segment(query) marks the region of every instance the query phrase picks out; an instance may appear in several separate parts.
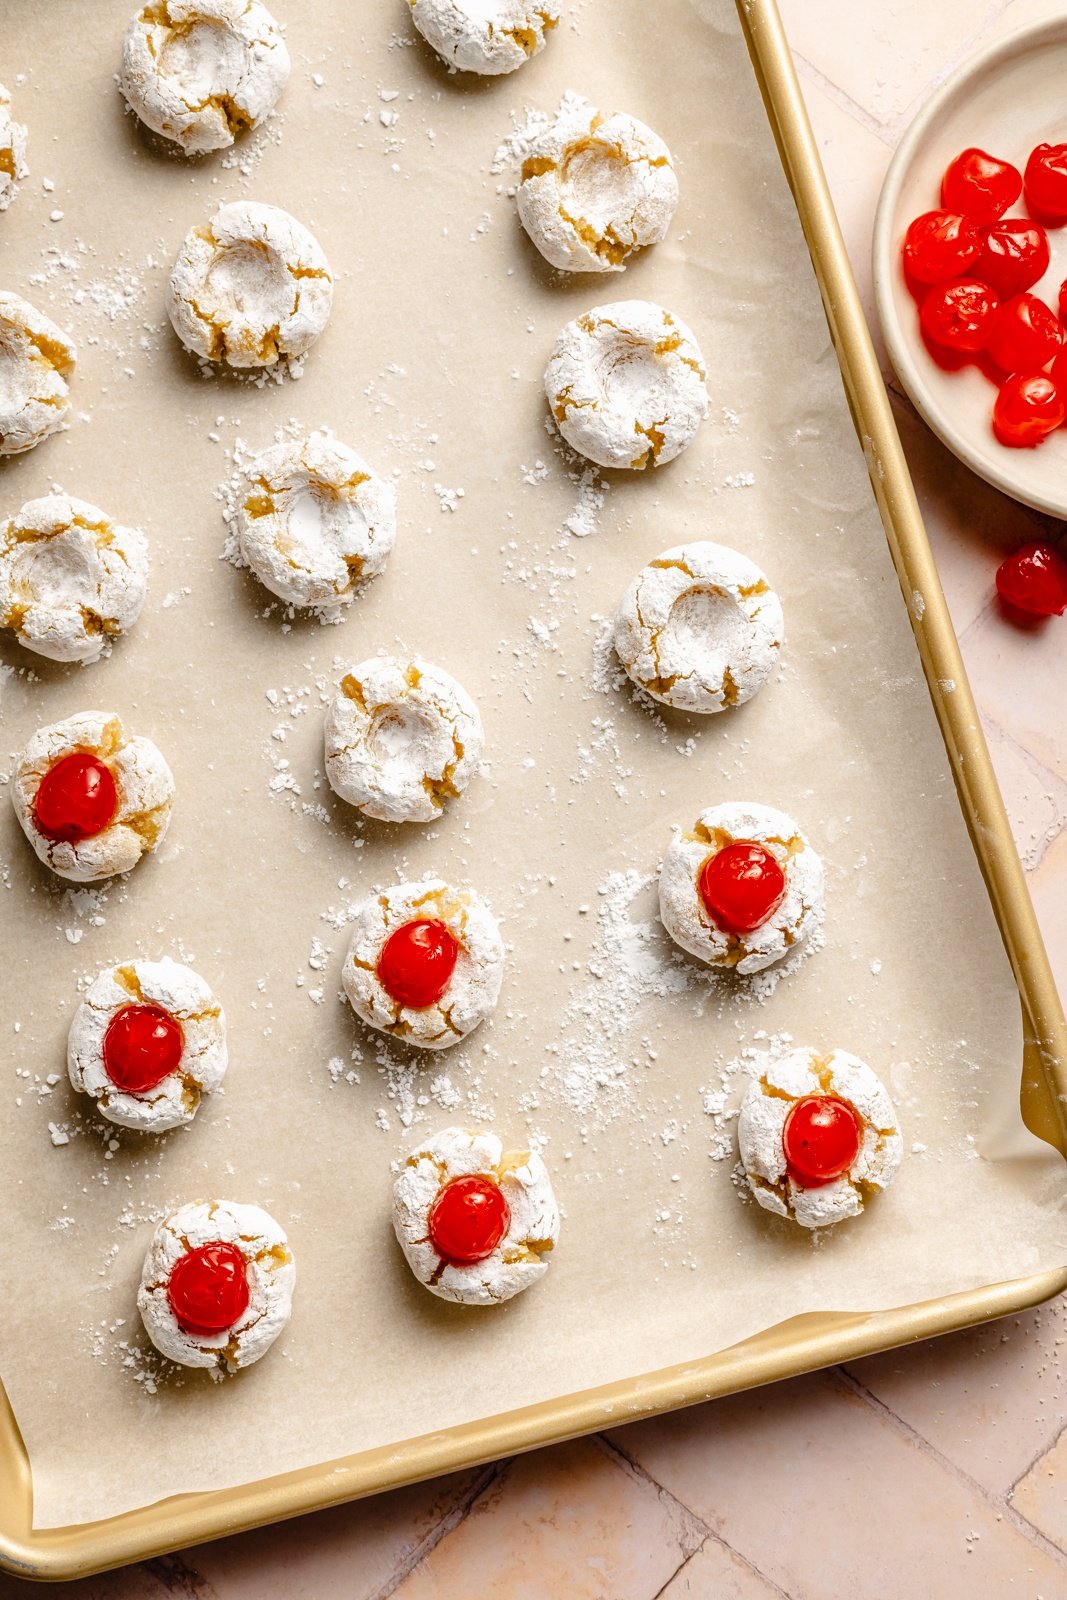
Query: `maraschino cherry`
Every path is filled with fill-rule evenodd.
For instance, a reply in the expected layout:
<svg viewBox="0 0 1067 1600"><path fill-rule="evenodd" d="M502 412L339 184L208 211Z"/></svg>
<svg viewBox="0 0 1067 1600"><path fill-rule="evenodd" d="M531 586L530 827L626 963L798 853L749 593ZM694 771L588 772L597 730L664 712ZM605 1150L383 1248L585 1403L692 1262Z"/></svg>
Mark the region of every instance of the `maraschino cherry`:
<svg viewBox="0 0 1067 1600"><path fill-rule="evenodd" d="M981 281L989 284L1005 299L1031 288L1047 271L1050 260L1050 248L1044 228L1037 222L1025 217L1004 217L984 231L984 243L978 259L971 264L972 275Z"/></svg>
<svg viewBox="0 0 1067 1600"><path fill-rule="evenodd" d="M1022 293L1002 302L991 318L988 328L987 350L990 357L1005 373L1036 372L1045 367L1057 354L1063 339L1063 329L1059 319L1041 299L1031 293Z"/></svg>
<svg viewBox="0 0 1067 1600"><path fill-rule="evenodd" d="M948 211L966 215L978 223L989 224L997 220L1020 195L1023 185L1022 177L1014 166L975 147L965 150L950 163L943 177L941 196L942 204Z"/></svg>
<svg viewBox="0 0 1067 1600"><path fill-rule="evenodd" d="M941 349L962 356L972 355L984 349L988 341L999 303L996 293L986 284L967 278L931 287L923 299L920 311L920 324L926 338Z"/></svg>
<svg viewBox="0 0 1067 1600"><path fill-rule="evenodd" d="M117 806L117 790L112 772L98 757L86 752L74 752L57 762L44 774L33 803L34 822L40 833L53 841L74 843L101 833L112 822Z"/></svg>
<svg viewBox="0 0 1067 1600"><path fill-rule="evenodd" d="M788 1114L783 1131L783 1146L789 1175L804 1188L821 1187L842 1176L853 1165L862 1143L863 1126L858 1114L849 1103L833 1095L811 1095L797 1101Z"/></svg>
<svg viewBox="0 0 1067 1600"><path fill-rule="evenodd" d="M192 1334L215 1335L231 1327L243 1314L250 1302L245 1258L234 1244L218 1241L194 1248L181 1257L171 1273L167 1288L168 1300L176 1319L185 1332Z"/></svg>
<svg viewBox="0 0 1067 1600"><path fill-rule="evenodd" d="M752 842L735 840L721 849L704 863L699 875L698 886L700 897L705 907L718 926L728 933L739 934L751 932L761 926L774 914L785 895L785 875L777 859L765 846Z"/></svg>
<svg viewBox="0 0 1067 1600"><path fill-rule="evenodd" d="M114 1014L105 1032L102 1049L104 1066L109 1078L121 1091L132 1094L143 1094L154 1088L177 1068L183 1052L184 1038L181 1024L161 1006L137 1003L124 1006Z"/></svg>
<svg viewBox="0 0 1067 1600"><path fill-rule="evenodd" d="M907 272L921 285L942 282L965 274L982 252L983 240L979 225L963 215L943 210L935 210L920 215L908 226L903 246L903 256Z"/></svg>
<svg viewBox="0 0 1067 1600"><path fill-rule="evenodd" d="M1017 448L1034 448L1067 419L1067 400L1057 383L1044 372L1012 373L1001 387L993 408L993 431L1000 444Z"/></svg>
<svg viewBox="0 0 1067 1600"><path fill-rule="evenodd" d="M424 1009L438 1003L452 979L459 951L459 943L446 924L437 920L423 919L408 922L392 933L383 946L378 961L377 976L389 995L400 1005L414 1009Z"/></svg>
<svg viewBox="0 0 1067 1600"><path fill-rule="evenodd" d="M489 1178L477 1174L455 1178L440 1190L430 1210L428 1230L430 1242L438 1255L447 1261L461 1265L475 1263L490 1256L506 1233L510 1223L510 1214L506 1199L498 1185Z"/></svg>
<svg viewBox="0 0 1067 1600"><path fill-rule="evenodd" d="M996 576L997 591L1008 604L1030 615L1044 617L1063 614L1067 606L1067 562L1054 546L1044 543L1030 543L1007 558L998 569Z"/></svg>
<svg viewBox="0 0 1067 1600"><path fill-rule="evenodd" d="M1067 219L1067 144L1042 143L1035 147L1027 160L1024 177L1025 196L1028 207L1035 216L1052 225L1062 225Z"/></svg>

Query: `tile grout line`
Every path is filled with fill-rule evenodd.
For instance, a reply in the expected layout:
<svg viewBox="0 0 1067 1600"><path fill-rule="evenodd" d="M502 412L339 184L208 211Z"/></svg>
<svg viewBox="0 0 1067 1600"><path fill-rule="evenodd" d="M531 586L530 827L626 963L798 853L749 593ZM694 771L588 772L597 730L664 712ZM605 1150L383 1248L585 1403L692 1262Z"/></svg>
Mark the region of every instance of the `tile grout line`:
<svg viewBox="0 0 1067 1600"><path fill-rule="evenodd" d="M684 1559L672 1575L651 1600L657 1600L663 1591L710 1541L718 1545L732 1556L783 1600L792 1599L743 1552L730 1544L728 1540L685 1502L662 1484L637 1460L612 1439L603 1434L597 1434L596 1439L608 1455L617 1458L630 1473L651 1485L661 1500L680 1509L705 1535L699 1546Z"/></svg>
<svg viewBox="0 0 1067 1600"><path fill-rule="evenodd" d="M657 1481L643 1466L603 1433L597 1433L594 1440L609 1458L613 1458L629 1475L652 1486L659 1498L682 1513L687 1521L693 1522L705 1537L713 1533L712 1528L702 1517L671 1491Z"/></svg>
<svg viewBox="0 0 1067 1600"><path fill-rule="evenodd" d="M885 125L880 122L845 90L828 77L797 49L792 49L792 55L801 77L805 78L827 98L867 131L892 150L897 141L887 131Z"/></svg>
<svg viewBox="0 0 1067 1600"><path fill-rule="evenodd" d="M511 1457L486 1466L475 1480L434 1526L412 1549L386 1581L366 1597L366 1600L387 1600L445 1538L465 1521L476 1503L495 1483L504 1478L511 1464Z"/></svg>
<svg viewBox="0 0 1067 1600"><path fill-rule="evenodd" d="M944 82L976 53L976 48L996 22L1013 4L1015 0L993 0L984 13L978 26L967 36L958 49L923 85L904 109L892 122L885 125L891 136L894 146L898 144L912 122L929 99L940 89Z"/></svg>
<svg viewBox="0 0 1067 1600"><path fill-rule="evenodd" d="M649 1600L660 1600L667 1590L683 1573L686 1568L711 1544L717 1545L739 1561L746 1571L758 1578L780 1600L794 1600L791 1596L758 1568L745 1556L713 1530L709 1530L708 1534L696 1550L686 1557L672 1575Z"/></svg>
<svg viewBox="0 0 1067 1600"><path fill-rule="evenodd" d="M1026 1539L1062 1564L1067 1566L1067 1551L1058 1546L1018 1511L1007 1496L998 1498L968 1472L942 1453L933 1443L895 1412L847 1370L841 1366L830 1369L830 1376L836 1379L858 1399L887 1420L894 1430L907 1439L923 1454L948 1471L964 1484L999 1517L1007 1521Z"/></svg>
<svg viewBox="0 0 1067 1600"><path fill-rule="evenodd" d="M1036 1454L1012 1482L1007 1492L1007 1498L1012 1497L1024 1478L1028 1476L1046 1455L1050 1454L1063 1439L1067 1438L1067 1421L1063 1427L1059 1430L1051 1442Z"/></svg>

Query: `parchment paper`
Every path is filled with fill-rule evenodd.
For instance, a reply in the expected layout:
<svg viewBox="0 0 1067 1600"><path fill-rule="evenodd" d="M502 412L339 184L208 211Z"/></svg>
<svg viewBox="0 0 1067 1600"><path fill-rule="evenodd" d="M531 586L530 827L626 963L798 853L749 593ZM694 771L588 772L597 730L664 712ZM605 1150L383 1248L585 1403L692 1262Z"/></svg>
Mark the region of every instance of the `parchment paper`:
<svg viewBox="0 0 1067 1600"><path fill-rule="evenodd" d="M56 7L6 0L3 71L30 132L31 179L0 225L4 280L72 328L82 349L71 430L0 470L3 511L57 483L149 531L154 571L143 621L102 665L52 669L4 644L3 749L14 754L37 725L99 704L158 740L178 776L176 816L164 851L102 897L70 894L40 869L2 805L3 1249L0 1368L30 1452L38 1526L95 1518L181 1491L225 1486L701 1356L800 1311L880 1309L1051 1268L1065 1258L1061 1162L1019 1125L1020 1008L961 817L839 380L809 264L729 0L579 4L541 58L503 82L451 78L411 34L401 1L282 3L295 69L279 118L232 162L160 155L124 113L112 77L130 0ZM861 1219L816 1242L740 1200L720 1120L704 1111L739 1052L783 1035L864 1055L890 1080L910 1150L894 1189ZM400 533L392 564L338 628L286 617L247 576L225 563L219 499L236 441L261 449L290 421L331 428L399 481ZM826 945L762 998L717 989L656 932L651 887L672 824L729 795L782 805L804 823L829 864ZM534 1291L490 1313L442 1305L413 1282L390 1233L390 1163L430 1128L482 1116L513 1143L541 1135L566 1217L549 1275ZM635 569L671 543L705 535L738 545L764 566L785 600L788 640L783 673L748 709L707 721L652 714L613 682L600 627ZM641 115L673 146L683 197L671 239L618 279L556 278L523 239L493 153L531 107L551 111L567 88ZM371 885L432 871L475 883L502 917L512 953L499 1015L464 1048L417 1062L362 1031L338 996L344 909ZM281 203L314 229L338 275L333 320L297 384L205 379L164 326L163 279L185 230L235 195ZM133 952L189 958L215 985L228 1011L232 1056L225 1090L183 1134L144 1141L85 1116L59 1075L79 982ZM540 376L557 328L585 307L627 295L657 298L692 324L709 364L712 414L689 453L656 475L588 477L545 428ZM294 1319L279 1348L234 1382L173 1373L149 1356L132 1298L153 1219L179 1201L217 1192L265 1204L288 1228L300 1270ZM442 823L424 830L360 826L322 783L321 706L343 666L398 645L450 668L482 704L490 767Z"/></svg>

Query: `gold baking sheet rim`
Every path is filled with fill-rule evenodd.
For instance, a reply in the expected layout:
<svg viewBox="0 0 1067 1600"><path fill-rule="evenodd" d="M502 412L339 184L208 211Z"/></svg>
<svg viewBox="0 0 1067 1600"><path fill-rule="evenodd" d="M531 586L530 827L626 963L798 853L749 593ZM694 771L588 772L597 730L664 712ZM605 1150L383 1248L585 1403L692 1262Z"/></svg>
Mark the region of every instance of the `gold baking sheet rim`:
<svg viewBox="0 0 1067 1600"><path fill-rule="evenodd" d="M97 1522L38 1531L33 1528L30 1464L11 1408L0 1385L0 1567L26 1578L48 1581L70 1579L488 1461L1023 1311L1067 1288L1067 1264L1061 1269L874 1314L812 1314L793 1318L700 1362L689 1363L232 1489L183 1495ZM1031 1131L1067 1155L1067 1026L1013 840L803 102L775 0L735 0L768 117L809 246L850 407L902 589L926 597L924 616L911 622L961 803L1021 995L1025 1038L1020 1097L1021 1115ZM942 693L938 680L954 680L953 694Z"/></svg>

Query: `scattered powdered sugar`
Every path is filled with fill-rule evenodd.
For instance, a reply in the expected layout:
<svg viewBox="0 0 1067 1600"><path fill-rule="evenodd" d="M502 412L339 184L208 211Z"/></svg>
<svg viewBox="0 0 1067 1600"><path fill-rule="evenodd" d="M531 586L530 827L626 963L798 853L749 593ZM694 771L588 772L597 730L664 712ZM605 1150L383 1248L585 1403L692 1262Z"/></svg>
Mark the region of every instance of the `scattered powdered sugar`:
<svg viewBox="0 0 1067 1600"><path fill-rule="evenodd" d="M741 1100L750 1081L764 1073L769 1065L789 1053L794 1047L793 1036L784 1032L770 1034L760 1028L753 1035L753 1043L744 1047L723 1068L713 1086L703 1086L699 1089L705 1114L711 1118L714 1128L709 1151L710 1158L716 1162L735 1157L736 1149L732 1125L738 1117ZM738 1162L737 1171L743 1174Z"/></svg>
<svg viewBox="0 0 1067 1600"><path fill-rule="evenodd" d="M589 465L577 473L570 474L577 485L577 494L574 506L563 522L561 533L577 538L584 538L599 532L599 515L605 503L607 487L596 466Z"/></svg>
<svg viewBox="0 0 1067 1600"><path fill-rule="evenodd" d="M672 954L665 934L655 915L636 920L632 909L643 894L647 899L656 877L632 870L611 872L600 887L593 955L587 967L591 982L576 993L563 1014L561 1041L546 1047L553 1061L541 1073L560 1100L590 1127L601 1127L634 1105L635 1094L630 1068L649 1064L657 1056L649 1041L642 1041L642 1054L623 1059L620 1046L633 1027L643 1000L653 995L668 996L682 994L691 984L690 969Z"/></svg>

